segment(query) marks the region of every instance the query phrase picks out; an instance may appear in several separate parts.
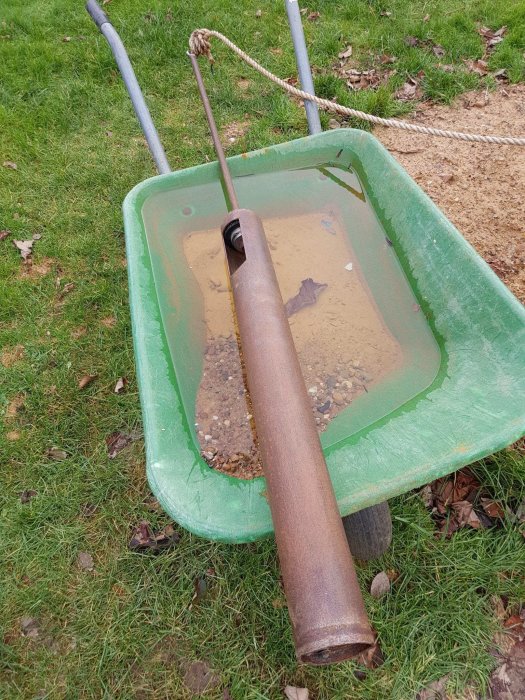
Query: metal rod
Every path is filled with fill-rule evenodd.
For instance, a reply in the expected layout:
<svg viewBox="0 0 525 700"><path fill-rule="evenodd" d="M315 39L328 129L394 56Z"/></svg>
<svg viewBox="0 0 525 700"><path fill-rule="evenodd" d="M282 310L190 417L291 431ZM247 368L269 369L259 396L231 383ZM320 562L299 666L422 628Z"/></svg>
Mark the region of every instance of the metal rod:
<svg viewBox="0 0 525 700"><path fill-rule="evenodd" d="M232 178L226 160L214 118L200 70L197 58L192 52L186 52L190 59L195 76L211 134L212 139L220 167L224 184L230 201L230 205L229 209L237 209L239 205Z"/></svg>
<svg viewBox="0 0 525 700"><path fill-rule="evenodd" d="M107 16L95 0L87 0L86 9L108 42L121 74L153 159L160 174L170 173L171 169L157 131L154 125L132 66L122 41Z"/></svg>
<svg viewBox="0 0 525 700"><path fill-rule="evenodd" d="M271 511L284 586L293 630L297 655L300 661L317 665L334 663L353 657L365 650L373 643L374 637L369 625L353 562L314 420L309 400L262 224L253 211L239 208L229 213L222 228L224 240L231 226L240 228L244 247L242 255L227 246L226 251L236 315L259 446L267 485L267 496Z"/></svg>
<svg viewBox="0 0 525 700"><path fill-rule="evenodd" d="M310 94L315 95L312 74L307 51L298 0L285 0L286 9L295 53L297 66L301 88ZM309 100L304 101L307 118L309 131L310 135L320 133L322 129L320 121L318 108L316 104Z"/></svg>

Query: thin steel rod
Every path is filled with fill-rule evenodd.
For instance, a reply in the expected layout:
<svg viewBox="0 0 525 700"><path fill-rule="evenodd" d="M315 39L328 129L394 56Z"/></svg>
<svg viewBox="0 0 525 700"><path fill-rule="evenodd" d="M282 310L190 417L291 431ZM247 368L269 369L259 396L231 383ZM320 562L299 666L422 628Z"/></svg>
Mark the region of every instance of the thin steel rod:
<svg viewBox="0 0 525 700"><path fill-rule="evenodd" d="M190 59L195 76L208 123L213 143L219 163L224 183L230 202L230 209L237 209L239 205L232 178L226 160L207 94L198 63L197 57L192 52L186 52Z"/></svg>
<svg viewBox="0 0 525 700"><path fill-rule="evenodd" d="M312 74L307 51L298 0L285 0L286 9L292 38L301 88L304 91L314 96L314 88ZM316 104L308 99L304 101L309 131L310 135L322 132L318 108Z"/></svg>
<svg viewBox="0 0 525 700"><path fill-rule="evenodd" d="M157 131L154 125L139 84L123 43L108 18L95 0L87 0L86 9L108 42L122 77L153 159L160 174L170 173L171 169Z"/></svg>

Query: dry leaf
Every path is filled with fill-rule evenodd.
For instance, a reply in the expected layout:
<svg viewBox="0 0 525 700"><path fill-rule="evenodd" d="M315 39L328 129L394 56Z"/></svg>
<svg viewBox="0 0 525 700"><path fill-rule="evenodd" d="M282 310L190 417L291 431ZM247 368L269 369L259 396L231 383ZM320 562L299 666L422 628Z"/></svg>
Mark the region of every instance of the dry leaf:
<svg viewBox="0 0 525 700"><path fill-rule="evenodd" d="M284 694L287 700L309 700L309 692L307 688L297 687L287 685L284 690Z"/></svg>
<svg viewBox="0 0 525 700"><path fill-rule="evenodd" d="M12 161L7 160L3 162L3 167L14 170L17 170L17 165L16 163Z"/></svg>
<svg viewBox="0 0 525 700"><path fill-rule="evenodd" d="M194 661L189 663L184 674L183 681L187 688L195 695L200 695L209 690L217 686L220 681L219 677L204 661Z"/></svg>
<svg viewBox="0 0 525 700"><path fill-rule="evenodd" d="M419 98L421 96L420 92L418 88L419 84L417 80L413 78L409 78L400 89L395 92L395 98L402 101L407 101Z"/></svg>
<svg viewBox="0 0 525 700"><path fill-rule="evenodd" d="M24 504L28 503L31 499L37 495L37 491L33 490L24 490L19 494L21 503Z"/></svg>
<svg viewBox="0 0 525 700"><path fill-rule="evenodd" d="M22 617L20 621L20 627L23 635L30 638L34 639L39 636L39 624L37 619L29 617Z"/></svg>
<svg viewBox="0 0 525 700"><path fill-rule="evenodd" d="M108 4L112 1L110 0L102 0L102 4L103 6Z"/></svg>
<svg viewBox="0 0 525 700"><path fill-rule="evenodd" d="M108 457L111 459L115 458L125 447L133 441L133 436L117 431L105 438L108 451Z"/></svg>
<svg viewBox="0 0 525 700"><path fill-rule="evenodd" d="M485 512L489 517L494 518L498 518L503 519L505 514L503 509L500 504L492 499L486 498L481 498L481 504Z"/></svg>
<svg viewBox="0 0 525 700"><path fill-rule="evenodd" d="M115 386L114 389L114 393L119 394L124 393L127 383L127 379L124 377L120 377L117 381Z"/></svg>
<svg viewBox="0 0 525 700"><path fill-rule="evenodd" d="M432 52L438 57L443 57L446 53L443 47L439 45L433 45L432 48Z"/></svg>
<svg viewBox="0 0 525 700"><path fill-rule="evenodd" d="M256 18L260 18L262 15L262 10L260 9L258 9L255 14Z"/></svg>
<svg viewBox="0 0 525 700"><path fill-rule="evenodd" d="M84 570L89 571L93 571L94 567L94 562L92 556L87 552L79 552L77 559L77 563L78 567Z"/></svg>
<svg viewBox="0 0 525 700"><path fill-rule="evenodd" d="M445 695L447 683L450 675L446 675L441 678L432 682L416 694L416 700L440 700L444 698L449 696Z"/></svg>
<svg viewBox="0 0 525 700"><path fill-rule="evenodd" d="M370 593L374 598L378 599L380 598L390 591L391 582L387 574L383 571L376 575L372 581L370 589Z"/></svg>
<svg viewBox="0 0 525 700"><path fill-rule="evenodd" d="M2 230L0 230L0 241L1 241L8 237L11 233L11 231L6 229Z"/></svg>
<svg viewBox="0 0 525 700"><path fill-rule="evenodd" d="M174 529L173 525L169 524L157 532L153 532L150 523L142 519L136 527L128 546L132 550L142 553L146 552L157 553L163 549L174 546L180 541L180 534Z"/></svg>
<svg viewBox="0 0 525 700"><path fill-rule="evenodd" d="M419 39L413 36L409 35L404 37L404 42L405 44L410 47L417 47L419 44Z"/></svg>
<svg viewBox="0 0 525 700"><path fill-rule="evenodd" d="M80 380L78 382L78 388L80 389L84 389L96 379L98 375L94 374L96 375L86 375L82 376Z"/></svg>
<svg viewBox="0 0 525 700"><path fill-rule="evenodd" d="M380 63L383 64L391 64L397 61L397 57L385 54L383 54L379 56Z"/></svg>
<svg viewBox="0 0 525 700"><path fill-rule="evenodd" d="M420 490L419 494L424 504L427 508L431 509L433 505L433 496L431 484L427 484Z"/></svg>
<svg viewBox="0 0 525 700"><path fill-rule="evenodd" d="M190 609L194 604L197 605L207 596L208 590L208 585L205 576L199 576L194 581L194 592L190 606Z"/></svg>
<svg viewBox="0 0 525 700"><path fill-rule="evenodd" d="M346 49L338 54L339 59L344 59L349 58L352 54L353 49L351 45L349 45Z"/></svg>
<svg viewBox="0 0 525 700"><path fill-rule="evenodd" d="M24 261L28 260L30 258L32 251L32 247L35 241L31 240L22 241L20 240L13 240L14 246L19 250L22 257Z"/></svg>
<svg viewBox="0 0 525 700"><path fill-rule="evenodd" d="M380 16L389 17L392 15L392 12L388 11L381 11L380 14Z"/></svg>
<svg viewBox="0 0 525 700"><path fill-rule="evenodd" d="M306 278L308 279L302 280L300 289L297 295L288 300L285 305L285 310L288 317L296 313L305 307L315 304L320 294L329 285L322 283L317 283L311 278Z"/></svg>
<svg viewBox="0 0 525 700"><path fill-rule="evenodd" d="M8 420L14 419L17 415L19 411L23 408L25 399L25 394L21 393L14 396L8 403L5 413L5 419Z"/></svg>
<svg viewBox="0 0 525 700"><path fill-rule="evenodd" d="M364 665L366 668L373 669L377 668L384 663L384 659L377 637L376 638L374 644L370 646L367 650L358 655L355 660L357 664Z"/></svg>
<svg viewBox="0 0 525 700"><path fill-rule="evenodd" d="M70 42L71 41L71 37L70 36L67 36L63 37L62 41L66 43Z"/></svg>
<svg viewBox="0 0 525 700"><path fill-rule="evenodd" d="M308 14L307 19L310 21L314 21L318 20L320 16L320 12L312 12Z"/></svg>
<svg viewBox="0 0 525 700"><path fill-rule="evenodd" d="M477 74L481 76L487 75L489 71L487 62L481 59L475 60L466 60L464 61L469 71Z"/></svg>
<svg viewBox="0 0 525 700"><path fill-rule="evenodd" d="M55 447L53 447L46 450L46 456L51 459L55 461L62 461L67 459L68 455L66 451Z"/></svg>
<svg viewBox="0 0 525 700"><path fill-rule="evenodd" d="M430 18L430 15L428 14L426 14L423 19L424 22L428 22Z"/></svg>
<svg viewBox="0 0 525 700"><path fill-rule="evenodd" d="M451 173L444 173L446 174L442 174L439 176L444 183L447 184L453 181L454 179L454 175Z"/></svg>
<svg viewBox="0 0 525 700"><path fill-rule="evenodd" d="M467 501L460 501L452 504L452 508L456 514L459 527L469 526L475 529L483 527L481 522L478 516L473 509L473 504Z"/></svg>

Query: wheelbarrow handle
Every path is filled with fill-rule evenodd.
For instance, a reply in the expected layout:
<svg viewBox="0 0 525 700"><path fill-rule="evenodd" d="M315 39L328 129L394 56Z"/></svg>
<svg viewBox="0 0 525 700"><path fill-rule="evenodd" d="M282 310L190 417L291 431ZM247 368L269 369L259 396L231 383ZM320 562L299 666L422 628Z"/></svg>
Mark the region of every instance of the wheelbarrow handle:
<svg viewBox="0 0 525 700"><path fill-rule="evenodd" d="M86 5L86 9L99 29L105 23L109 23L109 20L106 14L97 2L96 0L87 0Z"/></svg>
<svg viewBox="0 0 525 700"><path fill-rule="evenodd" d="M106 14L95 0L87 0L86 9L101 32L108 42L124 82L150 151L160 174L170 173L171 169L157 131L154 125L143 95L127 53L118 33L113 26Z"/></svg>

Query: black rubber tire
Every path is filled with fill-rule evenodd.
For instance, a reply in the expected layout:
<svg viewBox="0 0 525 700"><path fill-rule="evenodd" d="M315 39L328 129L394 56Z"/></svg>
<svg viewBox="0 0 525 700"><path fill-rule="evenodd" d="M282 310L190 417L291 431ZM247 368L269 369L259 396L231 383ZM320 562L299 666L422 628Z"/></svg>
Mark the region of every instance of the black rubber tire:
<svg viewBox="0 0 525 700"><path fill-rule="evenodd" d="M342 518L347 538L351 552L354 558L364 560L371 560L381 557L388 549L392 540L392 521L388 501L381 503L351 514Z"/></svg>

